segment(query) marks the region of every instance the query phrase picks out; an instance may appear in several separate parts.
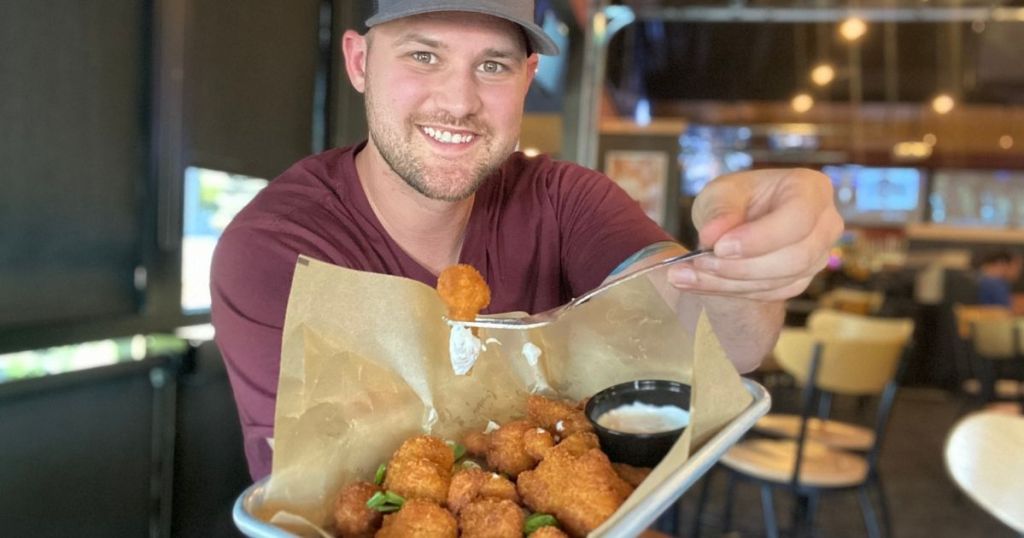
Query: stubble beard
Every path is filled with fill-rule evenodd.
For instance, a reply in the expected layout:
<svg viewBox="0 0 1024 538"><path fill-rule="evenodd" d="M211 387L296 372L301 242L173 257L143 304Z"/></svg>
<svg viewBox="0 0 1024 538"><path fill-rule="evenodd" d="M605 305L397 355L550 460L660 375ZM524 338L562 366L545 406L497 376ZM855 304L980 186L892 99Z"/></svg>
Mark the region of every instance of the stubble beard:
<svg viewBox="0 0 1024 538"><path fill-rule="evenodd" d="M439 163L431 166L424 161L427 156L416 154L430 151L414 137L423 136L416 124L418 118L410 118L404 121L404 132L382 119L387 114L379 114L368 71L364 101L367 113L369 136L385 162L402 180L417 192L429 199L450 202L462 201L473 195L488 177L495 172L514 150L514 142L495 149L488 130L475 125L473 130L478 133L477 144L483 144L483 155L471 163L464 159L452 160L434 156ZM458 125L450 118L431 118L439 123Z"/></svg>

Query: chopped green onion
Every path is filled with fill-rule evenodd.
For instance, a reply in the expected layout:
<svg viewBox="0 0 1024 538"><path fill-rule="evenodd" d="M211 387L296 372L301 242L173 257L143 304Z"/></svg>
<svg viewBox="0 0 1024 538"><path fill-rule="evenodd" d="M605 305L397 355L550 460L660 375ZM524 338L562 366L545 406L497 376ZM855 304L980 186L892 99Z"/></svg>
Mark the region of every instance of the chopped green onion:
<svg viewBox="0 0 1024 538"><path fill-rule="evenodd" d="M456 461L460 460L464 456L466 452L466 447L457 442L450 440L446 440L444 443L452 449L454 453L454 457Z"/></svg>
<svg viewBox="0 0 1024 538"><path fill-rule="evenodd" d="M366 503L366 507L373 509L377 509L387 503L387 500L384 492L377 491Z"/></svg>
<svg viewBox="0 0 1024 538"><path fill-rule="evenodd" d="M397 511L401 509L401 506L389 505L385 505L375 510L384 513L389 513Z"/></svg>
<svg viewBox="0 0 1024 538"><path fill-rule="evenodd" d="M384 496L389 504L393 504L398 506L402 506L406 500L403 497L397 494L390 491L384 492Z"/></svg>
<svg viewBox="0 0 1024 538"><path fill-rule="evenodd" d="M382 463L376 471L375 476L374 483L377 485L382 485L386 475L387 465L386 463Z"/></svg>
<svg viewBox="0 0 1024 538"><path fill-rule="evenodd" d="M556 519L552 515L541 513L534 513L527 517L524 524L524 533L528 535L545 526L557 526L558 524Z"/></svg>

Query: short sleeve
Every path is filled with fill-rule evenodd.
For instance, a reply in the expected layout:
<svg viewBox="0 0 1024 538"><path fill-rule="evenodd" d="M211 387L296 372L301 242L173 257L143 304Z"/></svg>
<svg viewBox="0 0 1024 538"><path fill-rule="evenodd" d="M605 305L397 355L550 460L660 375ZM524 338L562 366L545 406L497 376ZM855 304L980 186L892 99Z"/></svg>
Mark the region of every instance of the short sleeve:
<svg viewBox="0 0 1024 538"><path fill-rule="evenodd" d="M216 342L225 361L242 424L247 459L252 477L257 480L270 473L272 454L267 439L272 437L279 371L282 332L294 268L300 252L313 255L300 238L256 226L242 226L228 229L219 241L214 254L211 275L211 316L216 332Z"/></svg>

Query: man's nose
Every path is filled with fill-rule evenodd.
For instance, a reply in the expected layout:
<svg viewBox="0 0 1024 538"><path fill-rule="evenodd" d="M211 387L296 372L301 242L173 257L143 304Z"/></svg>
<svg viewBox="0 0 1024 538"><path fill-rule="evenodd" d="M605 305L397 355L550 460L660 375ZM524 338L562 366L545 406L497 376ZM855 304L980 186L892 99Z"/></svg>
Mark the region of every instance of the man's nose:
<svg viewBox="0 0 1024 538"><path fill-rule="evenodd" d="M465 118L478 112L482 103L479 92L478 80L473 72L460 71L456 73L450 72L444 74L435 86L433 99L438 108L457 118Z"/></svg>

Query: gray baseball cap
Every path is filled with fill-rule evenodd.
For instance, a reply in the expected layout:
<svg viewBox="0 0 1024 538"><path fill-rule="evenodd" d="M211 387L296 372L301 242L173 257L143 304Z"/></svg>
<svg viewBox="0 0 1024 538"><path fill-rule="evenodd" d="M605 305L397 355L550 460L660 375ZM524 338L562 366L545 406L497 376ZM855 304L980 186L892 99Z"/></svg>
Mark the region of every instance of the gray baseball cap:
<svg viewBox="0 0 1024 538"><path fill-rule="evenodd" d="M560 51L555 43L534 20L535 0L376 0L376 13L364 22L369 27L409 16L437 12L452 11L478 13L498 17L515 23L523 29L534 51L547 55L557 55Z"/></svg>

